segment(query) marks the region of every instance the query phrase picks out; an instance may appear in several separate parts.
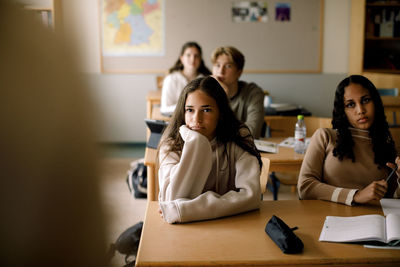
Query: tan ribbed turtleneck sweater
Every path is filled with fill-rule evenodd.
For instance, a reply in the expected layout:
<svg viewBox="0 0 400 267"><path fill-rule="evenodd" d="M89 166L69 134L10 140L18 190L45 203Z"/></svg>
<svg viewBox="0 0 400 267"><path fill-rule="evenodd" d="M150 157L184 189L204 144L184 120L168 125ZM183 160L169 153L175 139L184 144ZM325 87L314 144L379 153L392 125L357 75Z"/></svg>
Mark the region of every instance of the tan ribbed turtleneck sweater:
<svg viewBox="0 0 400 267"><path fill-rule="evenodd" d="M337 137L336 130L320 128L315 132L307 149L300 172L298 183L298 191L301 199L318 199L336 202L351 205L356 191L365 187L375 180L384 179L388 174L388 169L379 167L374 162L374 153L372 149L372 142L368 131L350 128L354 143L353 149L355 157L355 162L348 158L344 158L342 162L336 157L333 156L333 152L336 142ZM399 187L394 196L400 196Z"/></svg>

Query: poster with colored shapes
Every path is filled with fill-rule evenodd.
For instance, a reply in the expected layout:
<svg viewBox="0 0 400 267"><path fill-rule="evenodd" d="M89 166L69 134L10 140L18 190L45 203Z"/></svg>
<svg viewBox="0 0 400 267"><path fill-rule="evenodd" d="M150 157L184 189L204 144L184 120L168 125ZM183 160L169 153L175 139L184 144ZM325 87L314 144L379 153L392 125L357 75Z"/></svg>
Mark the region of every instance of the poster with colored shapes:
<svg viewBox="0 0 400 267"><path fill-rule="evenodd" d="M136 55L145 56L164 55L164 14L163 10L164 0L122 0L118 1L112 0L101 0L102 52L103 56L134 56Z"/></svg>

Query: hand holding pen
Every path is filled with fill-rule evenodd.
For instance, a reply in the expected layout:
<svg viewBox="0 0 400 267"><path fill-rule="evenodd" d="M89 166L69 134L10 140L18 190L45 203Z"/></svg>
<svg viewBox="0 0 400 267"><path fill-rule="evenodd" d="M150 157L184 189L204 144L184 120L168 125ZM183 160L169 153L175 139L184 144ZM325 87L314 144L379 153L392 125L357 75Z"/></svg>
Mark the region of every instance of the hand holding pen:
<svg viewBox="0 0 400 267"><path fill-rule="evenodd" d="M373 182L364 188L356 192L353 198L354 202L359 203L372 203L377 202L388 194L389 182L396 173L399 177L398 168L398 164L400 163L400 159L398 156L393 164L389 162L386 165L392 169L388 176L384 179L378 180Z"/></svg>
<svg viewBox="0 0 400 267"><path fill-rule="evenodd" d="M385 180L386 180L387 184L393 176L395 174L397 174L397 177L400 177L400 169L399 171L398 166L400 163L400 156L396 157L395 163L388 162L386 165L392 169L392 170Z"/></svg>

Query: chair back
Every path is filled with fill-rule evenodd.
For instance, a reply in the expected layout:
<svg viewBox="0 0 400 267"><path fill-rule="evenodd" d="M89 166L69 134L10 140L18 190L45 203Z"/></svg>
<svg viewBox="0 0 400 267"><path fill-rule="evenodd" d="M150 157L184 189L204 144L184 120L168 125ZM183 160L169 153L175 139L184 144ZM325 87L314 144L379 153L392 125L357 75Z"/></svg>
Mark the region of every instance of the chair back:
<svg viewBox="0 0 400 267"><path fill-rule="evenodd" d="M262 163L263 164L260 176L260 179L261 193L264 194L266 190L267 186L268 179L269 175L270 159L265 157L261 157Z"/></svg>
<svg viewBox="0 0 400 267"><path fill-rule="evenodd" d="M311 137L318 128L332 128L331 120L333 119L329 118L319 117L314 117L310 116L312 117L306 117L304 118L307 130L307 137Z"/></svg>
<svg viewBox="0 0 400 267"><path fill-rule="evenodd" d="M160 90L162 89L164 77L165 77L163 74L162 76L158 76L156 77L157 89Z"/></svg>
<svg viewBox="0 0 400 267"><path fill-rule="evenodd" d="M264 120L267 126L267 133L268 137L289 137L294 136L294 131L297 120L297 116L265 116ZM332 127L330 118L316 117L311 116L309 117L304 117L305 122L307 130L307 137L311 137L315 131L319 128L330 128Z"/></svg>

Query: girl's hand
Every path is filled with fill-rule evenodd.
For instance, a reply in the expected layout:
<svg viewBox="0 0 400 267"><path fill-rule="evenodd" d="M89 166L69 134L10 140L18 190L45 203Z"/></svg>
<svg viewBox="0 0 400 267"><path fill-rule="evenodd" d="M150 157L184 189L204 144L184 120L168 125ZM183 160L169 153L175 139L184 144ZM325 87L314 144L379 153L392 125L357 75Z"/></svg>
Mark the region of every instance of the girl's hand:
<svg viewBox="0 0 400 267"><path fill-rule="evenodd" d="M376 181L373 182L361 190L357 191L353 198L354 202L363 204L368 203L374 203L378 201L383 198L387 190L387 183L383 178L382 180Z"/></svg>
<svg viewBox="0 0 400 267"><path fill-rule="evenodd" d="M397 166L395 165L399 166L400 162L400 157L396 157L395 164L388 162L386 165L392 169L393 169ZM398 178L399 176L400 178L400 168L398 168L396 172Z"/></svg>

